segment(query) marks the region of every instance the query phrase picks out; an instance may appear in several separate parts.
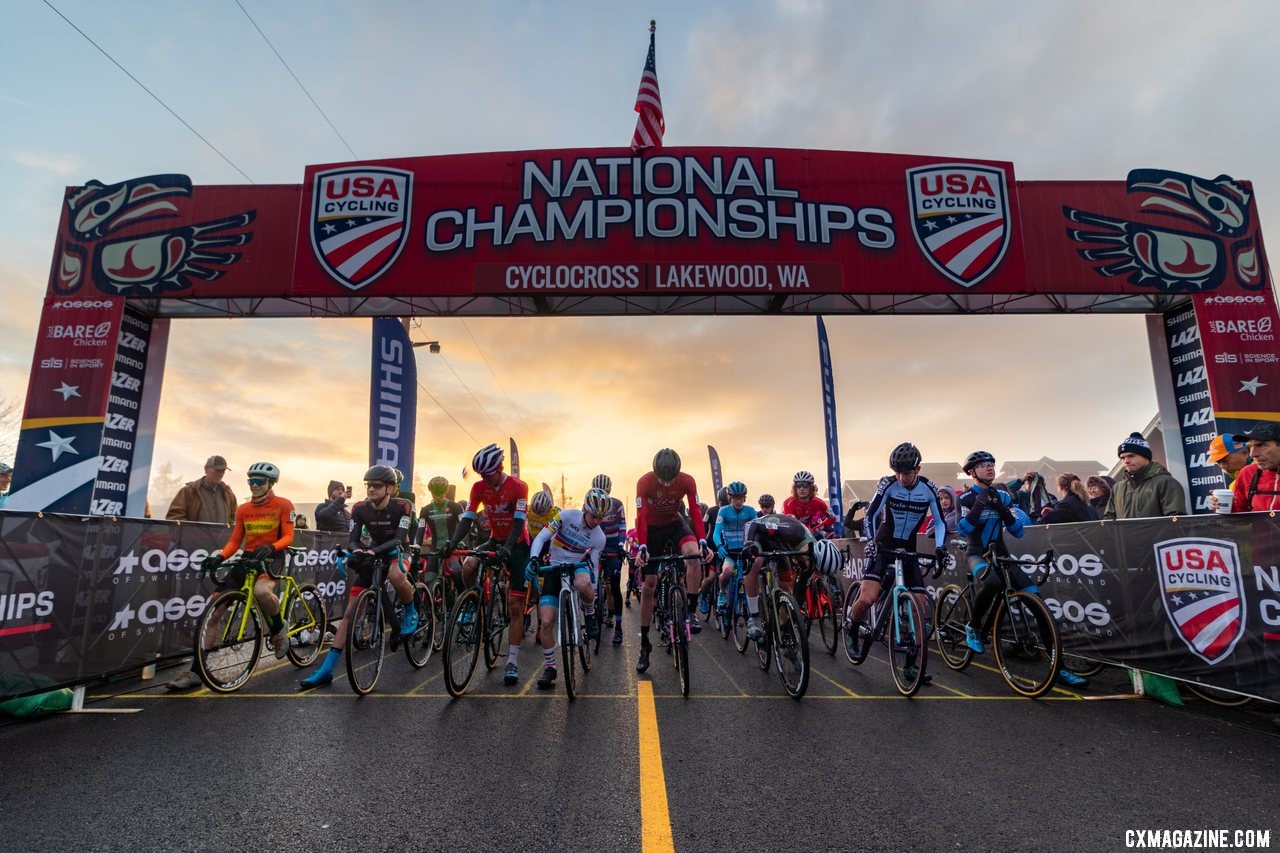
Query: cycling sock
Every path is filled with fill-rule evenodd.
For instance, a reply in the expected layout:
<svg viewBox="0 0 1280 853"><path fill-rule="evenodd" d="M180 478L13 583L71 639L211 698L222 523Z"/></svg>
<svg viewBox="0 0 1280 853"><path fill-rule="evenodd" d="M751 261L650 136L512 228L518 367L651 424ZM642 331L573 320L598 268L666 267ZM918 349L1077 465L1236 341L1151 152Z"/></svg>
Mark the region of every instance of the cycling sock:
<svg viewBox="0 0 1280 853"><path fill-rule="evenodd" d="M509 665L516 665L517 661L519 646L515 645L509 645L507 663Z"/></svg>
<svg viewBox="0 0 1280 853"><path fill-rule="evenodd" d="M283 621L280 615L278 614L271 618L271 633L274 634L278 633L283 627Z"/></svg>
<svg viewBox="0 0 1280 853"><path fill-rule="evenodd" d="M545 665L549 668L554 669L556 668L555 648L553 647L549 649L542 649L543 653Z"/></svg>
<svg viewBox="0 0 1280 853"><path fill-rule="evenodd" d="M594 602L589 603L583 603L583 615L589 617L594 615L595 609Z"/></svg>
<svg viewBox="0 0 1280 853"><path fill-rule="evenodd" d="M690 613L697 609L698 605L699 593L687 593L687 604Z"/></svg>
<svg viewBox="0 0 1280 853"><path fill-rule="evenodd" d="M748 613L752 617L758 616L759 610L759 596L751 596L747 595Z"/></svg>
<svg viewBox="0 0 1280 853"><path fill-rule="evenodd" d="M643 643L647 643L650 641L648 639L650 627L648 626L641 626L640 630Z"/></svg>
<svg viewBox="0 0 1280 853"><path fill-rule="evenodd" d="M331 648L328 652L318 671L326 675L331 674L342 654L342 650Z"/></svg>

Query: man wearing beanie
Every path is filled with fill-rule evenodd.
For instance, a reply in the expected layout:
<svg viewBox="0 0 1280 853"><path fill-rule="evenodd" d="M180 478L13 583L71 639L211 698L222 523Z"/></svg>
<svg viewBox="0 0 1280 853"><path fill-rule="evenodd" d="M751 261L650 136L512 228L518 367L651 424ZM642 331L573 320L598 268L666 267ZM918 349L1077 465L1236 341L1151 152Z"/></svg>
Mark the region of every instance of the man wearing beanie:
<svg viewBox="0 0 1280 853"><path fill-rule="evenodd" d="M328 532L348 533L351 523L350 512L345 508L345 503L348 493L343 483L333 479L328 486L328 499L316 507L315 514L317 530Z"/></svg>
<svg viewBox="0 0 1280 853"><path fill-rule="evenodd" d="M1123 469L1109 498L1103 517L1107 520L1182 515L1186 514L1185 491L1162 464L1153 461L1151 448L1139 432L1134 432L1119 445L1118 455Z"/></svg>

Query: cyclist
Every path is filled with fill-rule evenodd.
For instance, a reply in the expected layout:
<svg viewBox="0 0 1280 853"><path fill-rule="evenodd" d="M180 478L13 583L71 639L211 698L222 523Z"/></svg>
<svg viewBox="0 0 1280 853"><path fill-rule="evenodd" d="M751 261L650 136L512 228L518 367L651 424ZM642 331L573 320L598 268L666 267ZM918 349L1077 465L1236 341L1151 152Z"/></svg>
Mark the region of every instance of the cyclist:
<svg viewBox="0 0 1280 853"><path fill-rule="evenodd" d="M345 563L345 571L352 576L349 601L337 626L332 646L320 666L299 684L305 689L329 685L333 680L333 672L344 650L347 637L346 622L361 591L372 584L375 568L380 561L386 569L386 577L391 583L399 602L405 605L401 619L401 636L410 636L418 629L417 609L412 605L413 587L407 576L407 567L398 560L400 548L409 538L415 510L408 500L395 496L398 486L395 469L382 465L374 465L367 470L364 476L367 498L355 504L351 511L352 523L348 547L351 552ZM368 538L368 546L363 545L361 539L362 531Z"/></svg>
<svg viewBox="0 0 1280 853"><path fill-rule="evenodd" d="M554 506L554 499L552 493L544 489L536 493L531 497L526 518L526 525L530 539L534 538L553 520L557 517L561 511L559 507Z"/></svg>
<svg viewBox="0 0 1280 853"><path fill-rule="evenodd" d="M681 472L681 461L677 451L664 447L654 456L652 470L639 479L636 489L637 514L636 529L640 547L636 560L641 572L641 647L636 669L642 674L649 668L651 647L649 633L655 602L657 575L646 571L651 545L654 552L661 554L669 548L689 556L700 556L706 545L702 516L698 509L695 481L691 475ZM685 560L685 583L689 613L696 607L698 560ZM682 513L687 501L688 515Z"/></svg>
<svg viewBox="0 0 1280 853"><path fill-rule="evenodd" d="M1011 555L1002 537L1005 531L1020 539L1029 520L1016 506L1010 493L993 487L996 471L994 455L977 449L966 458L963 470L976 481L959 499L957 531L967 539L966 562L977 586L972 617L977 620L985 613L1001 590L1001 580L996 571L987 571L986 551L992 547L999 556ZM976 653L984 653L985 646L974 625L966 625L966 644ZM1021 571L1011 571L1008 576L1015 587L1038 594L1038 590ZM1087 681L1069 670L1060 669L1057 679L1071 686L1085 686Z"/></svg>
<svg viewBox="0 0 1280 853"><path fill-rule="evenodd" d="M864 522L868 543L866 547L866 570L859 586L857 598L850 607L850 623L855 624L861 621L882 590L894 584L893 560L878 550L903 549L914 552L916 535L926 517L936 522L942 518L937 487L927 478L919 475L922 458L917 446L905 441L892 450L888 463L894 475L882 477L868 506ZM930 613L923 576L915 556L902 558L904 583L924 614ZM933 529L936 565L932 576L937 577L946 561L945 524L935 523ZM908 663L907 678L914 678L914 661ZM925 684L931 680L926 673Z"/></svg>
<svg viewBox="0 0 1280 853"><path fill-rule="evenodd" d="M704 530L708 532L709 547L705 556L704 565L704 576L698 598L698 608L701 613L706 614L710 612L710 590L713 580L717 573L713 566L718 558L711 537L711 533L715 528L719 512L730 504L728 486L722 486L716 493L716 505L704 511ZM701 626L695 621L692 626L694 634L700 632Z"/></svg>
<svg viewBox="0 0 1280 853"><path fill-rule="evenodd" d="M518 683L518 652L524 629L523 612L526 590L524 569L528 560L529 544L526 528L528 487L522 480L504 473L505 452L495 444L491 444L477 451L470 467L482 478L473 485L467 507L456 530L445 547L438 553L442 558L452 552L470 531L483 505L490 529L489 538L474 550L494 550L509 571L508 614L510 622L508 658L504 673L504 684L509 686ZM479 563L474 557L463 560L463 578L465 586L473 582Z"/></svg>
<svg viewBox="0 0 1280 853"><path fill-rule="evenodd" d="M746 505L747 487L740 481L734 481L727 486L727 493L729 504L718 512L715 526L710 537L710 545L716 549L717 558L721 561L720 592L717 598L718 612L722 612L727 603L726 595L736 564L728 552L741 549L745 541L744 537L746 525L758 515L756 508Z"/></svg>
<svg viewBox="0 0 1280 853"><path fill-rule="evenodd" d="M529 583L537 583L543 548L547 546L550 564L586 561L591 568L579 568L574 571L573 584L581 599L589 638L594 641L599 635L599 623L594 619L595 593L595 573L599 571L601 555L605 547L607 537L600 523L611 508L611 498L602 490L594 488L587 492L581 510L565 510L541 531L530 548L530 555L525 571L525 580ZM539 600L540 612L539 637L546 667L536 683L540 689L549 689L555 684L557 674L555 652L558 622L557 614L560 591L560 576L548 574L544 577Z"/></svg>
<svg viewBox="0 0 1280 853"><path fill-rule="evenodd" d="M834 531L835 518L827 503L816 495L816 487L814 475L808 471L800 470L793 477L792 495L784 501L783 512L800 520L819 538L831 535Z"/></svg>
<svg viewBox="0 0 1280 853"><path fill-rule="evenodd" d="M457 528L462 510L460 505L447 499L449 483L445 477L435 476L427 484L431 499L421 510L415 544L423 545L425 550L435 551L442 543L447 543ZM437 553L432 553L428 558L426 575L433 580L440 567Z"/></svg>
<svg viewBox="0 0 1280 853"><path fill-rule="evenodd" d="M628 568L628 578L626 591L624 595L625 607L630 608L632 595L639 601L640 597L640 590L638 584L639 570L637 564L639 549L637 534L634 528L627 530L626 539L627 562Z"/></svg>
<svg viewBox="0 0 1280 853"><path fill-rule="evenodd" d="M775 499L770 493L762 493L758 500L759 509L757 514L760 515L770 514L775 512Z"/></svg>
<svg viewBox="0 0 1280 853"><path fill-rule="evenodd" d="M287 630L280 613L277 579L283 567L283 552L293 542L295 525L295 509L290 501L275 495L273 488L280 476L279 468L271 462L256 462L248 468L247 477L251 498L236 509L234 526L230 539L221 551L209 555L202 563L201 572L211 573L240 548L249 559L263 562L267 570L256 577L253 596L268 619L271 636L268 641L278 660L284 657L288 647ZM243 584L243 574L235 578L228 578L219 586L220 590Z"/></svg>
<svg viewBox="0 0 1280 853"><path fill-rule="evenodd" d="M747 567L744 581L748 610L748 637L758 642L764 638L764 627L759 615L760 572L766 552L787 551L805 551L804 559L821 554L824 558L823 565L824 571L831 560L824 550L828 546L835 550L835 560L840 561L838 548L831 543L816 539L811 531L799 520L789 515L772 513L756 517L747 523L743 533L744 543L740 556L741 563ZM793 593L796 574L790 558L784 558L778 569L778 584L789 593Z"/></svg>
<svg viewBox="0 0 1280 853"><path fill-rule="evenodd" d="M623 643L621 579L623 553L626 546L625 539L627 532L625 507L620 499L611 496L612 480L607 474L600 474L592 479L592 489L602 491L609 499L609 508L600 521L606 540L605 548L601 560L600 571L607 572L609 587L608 617L605 622L606 628L611 622L614 627L612 645L617 646Z"/></svg>

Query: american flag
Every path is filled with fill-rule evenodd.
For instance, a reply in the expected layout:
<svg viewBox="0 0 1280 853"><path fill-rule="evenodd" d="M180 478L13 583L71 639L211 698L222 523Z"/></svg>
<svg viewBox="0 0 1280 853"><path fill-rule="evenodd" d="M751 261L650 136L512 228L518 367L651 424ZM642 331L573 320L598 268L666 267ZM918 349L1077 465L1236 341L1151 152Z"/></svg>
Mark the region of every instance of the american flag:
<svg viewBox="0 0 1280 853"><path fill-rule="evenodd" d="M655 50L655 23L651 21L649 48L634 108L638 115L631 145L633 151L661 147L665 127L659 87L656 71Z"/></svg>

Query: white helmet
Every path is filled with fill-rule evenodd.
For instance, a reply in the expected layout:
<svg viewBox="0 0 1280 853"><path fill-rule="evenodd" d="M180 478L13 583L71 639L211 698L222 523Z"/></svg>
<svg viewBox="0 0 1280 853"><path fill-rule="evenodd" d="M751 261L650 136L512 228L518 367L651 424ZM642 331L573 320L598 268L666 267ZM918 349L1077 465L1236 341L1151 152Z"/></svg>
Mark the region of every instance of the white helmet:
<svg viewBox="0 0 1280 853"><path fill-rule="evenodd" d="M280 472L277 466L269 462L257 462L248 467L247 474L248 477L263 477L274 482L279 480L280 476Z"/></svg>
<svg viewBox="0 0 1280 853"><path fill-rule="evenodd" d="M471 466L473 471L483 477L494 473L502 466L505 456L504 451L495 444L490 444L480 450L474 455Z"/></svg>
<svg viewBox="0 0 1280 853"><path fill-rule="evenodd" d="M543 490L534 494L530 503L530 509L535 513L539 515L544 515L552 509L553 503L553 496L551 492Z"/></svg>
<svg viewBox="0 0 1280 853"><path fill-rule="evenodd" d="M599 474L594 477L591 484L591 488L601 490L607 494L611 494L612 484L611 478L605 474Z"/></svg>
<svg viewBox="0 0 1280 853"><path fill-rule="evenodd" d="M813 543L811 550L811 558L815 569L825 575L834 576L842 567L845 561L845 555L833 542L823 539Z"/></svg>
<svg viewBox="0 0 1280 853"><path fill-rule="evenodd" d="M599 489L593 488L585 494L582 510L590 513L594 515L598 518L602 518L608 513L611 508L611 500L608 494Z"/></svg>

